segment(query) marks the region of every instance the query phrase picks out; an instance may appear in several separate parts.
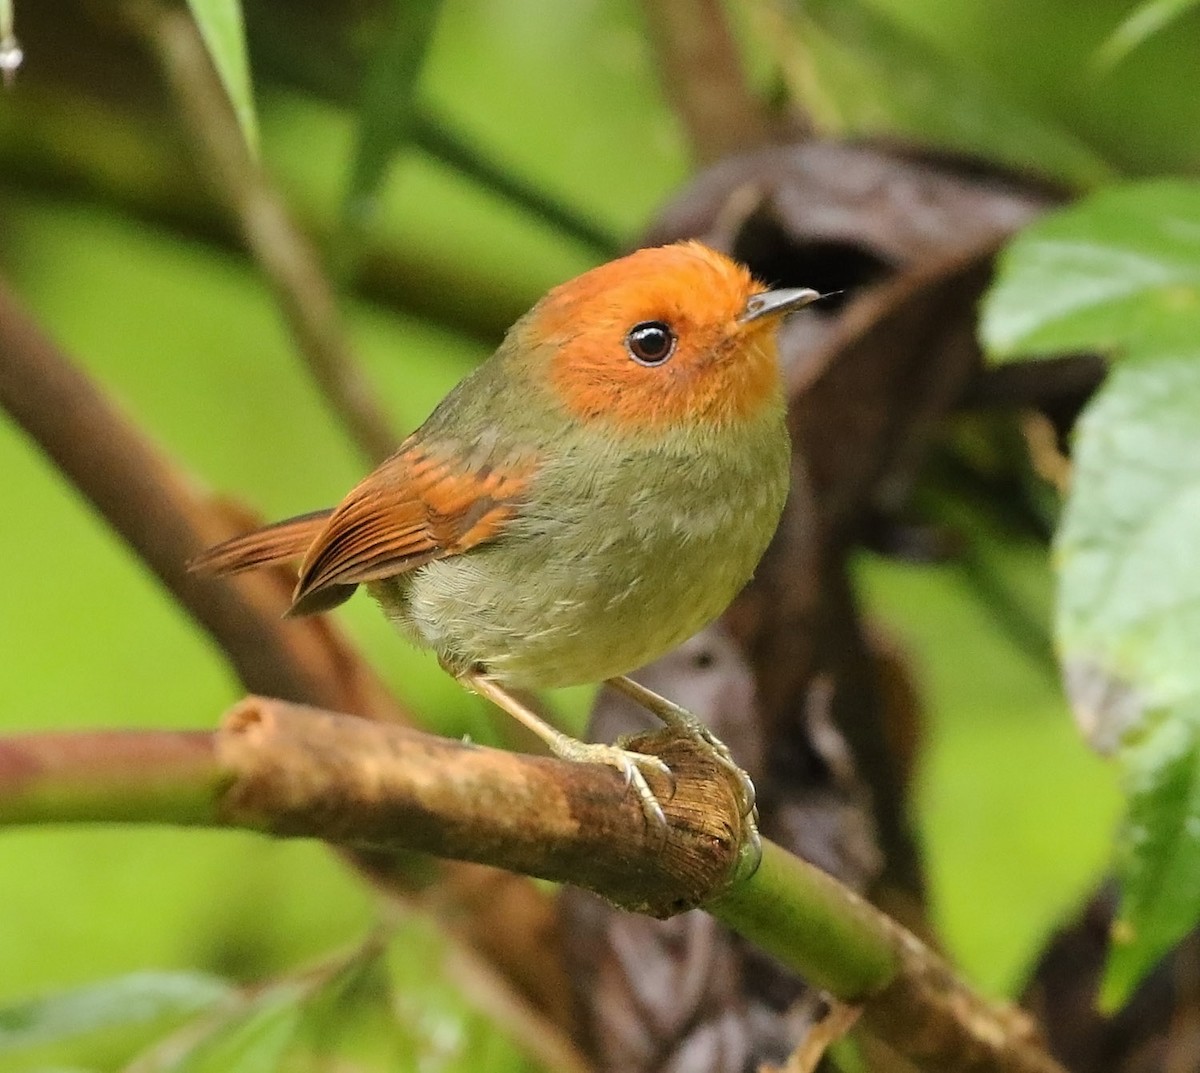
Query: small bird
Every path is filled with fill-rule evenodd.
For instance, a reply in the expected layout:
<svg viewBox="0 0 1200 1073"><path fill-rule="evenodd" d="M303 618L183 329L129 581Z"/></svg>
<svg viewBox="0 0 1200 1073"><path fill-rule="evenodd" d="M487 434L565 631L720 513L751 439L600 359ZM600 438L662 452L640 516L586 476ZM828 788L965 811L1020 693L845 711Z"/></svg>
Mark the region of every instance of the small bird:
<svg viewBox="0 0 1200 1073"><path fill-rule="evenodd" d="M789 487L790 446L774 331L783 316L822 297L811 289L768 290L737 262L694 241L641 250L593 269L552 290L512 326L498 350L449 393L420 428L335 508L293 518L217 545L189 564L196 571L225 574L301 559L290 615L328 611L363 584L395 624L417 644L433 649L446 671L536 732L560 758L615 765L636 789L648 820L662 827L665 817L642 772L669 772L659 758L616 746L578 742L545 723L511 691L606 681L671 724L700 737L736 772L725 748L684 710L624 676L664 654L720 615L750 578L778 523Z"/></svg>

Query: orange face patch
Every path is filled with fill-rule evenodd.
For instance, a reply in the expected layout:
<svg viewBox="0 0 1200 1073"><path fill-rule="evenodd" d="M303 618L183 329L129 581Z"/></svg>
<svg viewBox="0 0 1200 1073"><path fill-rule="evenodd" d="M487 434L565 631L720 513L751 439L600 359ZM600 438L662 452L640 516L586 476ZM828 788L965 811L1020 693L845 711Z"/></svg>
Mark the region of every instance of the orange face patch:
<svg viewBox="0 0 1200 1073"><path fill-rule="evenodd" d="M737 320L751 296L764 290L744 267L696 242L643 250L593 270L550 292L533 312L530 328L552 353L549 378L556 395L573 415L585 420L606 420L625 428L657 428L694 422L723 426L751 416L780 391L773 323L769 319L742 325ZM673 353L661 364L646 366L633 359L626 342L632 328L655 321L668 326L675 337Z"/></svg>

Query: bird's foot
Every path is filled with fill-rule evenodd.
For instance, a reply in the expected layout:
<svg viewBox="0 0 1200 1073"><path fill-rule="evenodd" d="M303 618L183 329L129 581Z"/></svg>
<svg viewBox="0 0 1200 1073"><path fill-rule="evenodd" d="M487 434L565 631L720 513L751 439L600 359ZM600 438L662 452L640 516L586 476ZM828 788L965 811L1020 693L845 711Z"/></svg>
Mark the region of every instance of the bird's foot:
<svg viewBox="0 0 1200 1073"><path fill-rule="evenodd" d="M586 763L596 763L616 768L624 775L627 787L632 785L639 798L645 819L652 829L665 838L668 826L664 811L647 780L646 774L664 775L674 783L668 765L656 756L612 745L585 743L566 735L549 724L508 690L478 671L459 676L467 687L492 701L545 742L553 754L563 759Z"/></svg>
<svg viewBox="0 0 1200 1073"><path fill-rule="evenodd" d="M743 819L755 815L756 791L751 778L736 762L727 746L703 723L689 711L624 675L608 679L607 683L655 715L667 726L689 736L707 749L715 761L729 773L739 788L739 802Z"/></svg>
<svg viewBox="0 0 1200 1073"><path fill-rule="evenodd" d="M548 743L552 752L563 759L585 763L595 763L613 767L623 774L627 787L631 786L639 797L643 813L648 824L661 834L665 834L668 825L664 811L646 778L646 771L674 780L667 764L657 756L624 748L619 745L612 745L583 742L565 735L560 735Z"/></svg>

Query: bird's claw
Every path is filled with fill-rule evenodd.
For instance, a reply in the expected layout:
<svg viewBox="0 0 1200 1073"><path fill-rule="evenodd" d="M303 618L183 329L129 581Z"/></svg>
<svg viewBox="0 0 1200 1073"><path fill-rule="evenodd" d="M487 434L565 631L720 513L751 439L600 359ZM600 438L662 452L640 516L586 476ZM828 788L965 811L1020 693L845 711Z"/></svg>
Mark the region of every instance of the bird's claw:
<svg viewBox="0 0 1200 1073"><path fill-rule="evenodd" d="M665 835L668 825L664 811L646 778L644 771L650 771L674 781L669 766L659 757L614 745L580 742L573 739L566 739L553 747L555 753L564 759L587 763L597 763L616 768L624 776L626 788L632 787L639 798L646 821L659 833Z"/></svg>
<svg viewBox="0 0 1200 1073"><path fill-rule="evenodd" d="M740 810L743 819L754 817L756 807L756 790L748 774L737 764L728 748L708 727L689 711L629 678L623 677L609 680L610 684L655 715L666 725L686 735L707 748L713 759L727 771L737 784Z"/></svg>

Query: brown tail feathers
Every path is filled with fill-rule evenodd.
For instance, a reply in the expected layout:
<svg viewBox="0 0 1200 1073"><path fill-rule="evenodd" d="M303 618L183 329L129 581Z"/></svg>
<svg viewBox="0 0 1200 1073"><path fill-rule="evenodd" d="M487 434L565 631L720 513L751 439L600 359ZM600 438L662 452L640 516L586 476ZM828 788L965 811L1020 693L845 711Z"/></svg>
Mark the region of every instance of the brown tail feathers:
<svg viewBox="0 0 1200 1073"><path fill-rule="evenodd" d="M188 571L218 575L230 575L275 564L303 558L332 512L326 509L295 517L225 541L205 551L188 563Z"/></svg>

